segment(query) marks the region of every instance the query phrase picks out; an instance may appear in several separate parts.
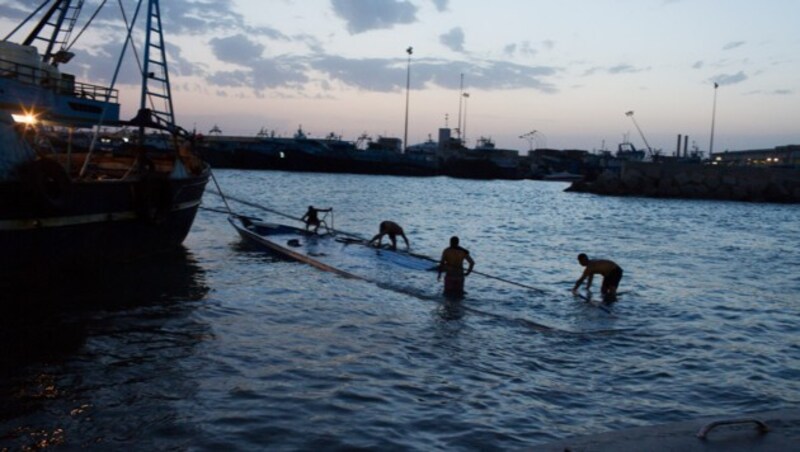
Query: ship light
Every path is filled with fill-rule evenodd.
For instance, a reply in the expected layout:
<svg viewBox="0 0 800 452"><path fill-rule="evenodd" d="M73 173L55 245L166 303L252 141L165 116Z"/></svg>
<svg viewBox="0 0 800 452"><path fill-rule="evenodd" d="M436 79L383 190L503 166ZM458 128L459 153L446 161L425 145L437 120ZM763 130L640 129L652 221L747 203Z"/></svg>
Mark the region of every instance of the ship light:
<svg viewBox="0 0 800 452"><path fill-rule="evenodd" d="M12 118L15 122L28 125L32 125L36 124L37 120L36 121L36 116L31 113L24 113L22 114L12 114Z"/></svg>

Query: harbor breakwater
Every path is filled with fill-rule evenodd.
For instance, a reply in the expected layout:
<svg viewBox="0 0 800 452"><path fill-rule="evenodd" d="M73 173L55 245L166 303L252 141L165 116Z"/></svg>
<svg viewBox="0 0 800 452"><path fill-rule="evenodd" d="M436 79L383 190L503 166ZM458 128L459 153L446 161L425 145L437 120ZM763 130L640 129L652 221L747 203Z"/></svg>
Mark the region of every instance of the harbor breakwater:
<svg viewBox="0 0 800 452"><path fill-rule="evenodd" d="M704 165L705 164L677 162L625 162L619 173L607 171L598 176L596 180L589 182L581 181L573 183L566 191L583 192L607 195L729 200L759 202L796 203L800 202L800 170L787 168Z"/></svg>

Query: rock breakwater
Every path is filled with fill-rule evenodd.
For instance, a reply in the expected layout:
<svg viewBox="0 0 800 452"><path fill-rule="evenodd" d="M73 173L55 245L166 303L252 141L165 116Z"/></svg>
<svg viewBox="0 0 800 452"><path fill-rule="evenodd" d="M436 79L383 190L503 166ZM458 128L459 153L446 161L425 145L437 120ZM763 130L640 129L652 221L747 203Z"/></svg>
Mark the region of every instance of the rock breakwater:
<svg viewBox="0 0 800 452"><path fill-rule="evenodd" d="M676 162L626 162L619 173L603 172L595 181L589 182L580 181L572 184L566 191L584 192L607 195L728 200L756 202L800 203L800 169L737 166L735 167Z"/></svg>

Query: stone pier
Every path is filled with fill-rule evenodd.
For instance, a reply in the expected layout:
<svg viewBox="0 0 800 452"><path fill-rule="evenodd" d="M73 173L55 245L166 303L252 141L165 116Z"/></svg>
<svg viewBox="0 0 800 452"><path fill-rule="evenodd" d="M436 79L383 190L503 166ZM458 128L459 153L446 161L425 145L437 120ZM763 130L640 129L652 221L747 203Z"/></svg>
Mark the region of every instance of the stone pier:
<svg viewBox="0 0 800 452"><path fill-rule="evenodd" d="M722 166L675 162L624 162L620 173L604 172L593 182L575 182L566 191L586 192L605 195L728 200L759 202L800 203L800 169L777 168L746 166Z"/></svg>

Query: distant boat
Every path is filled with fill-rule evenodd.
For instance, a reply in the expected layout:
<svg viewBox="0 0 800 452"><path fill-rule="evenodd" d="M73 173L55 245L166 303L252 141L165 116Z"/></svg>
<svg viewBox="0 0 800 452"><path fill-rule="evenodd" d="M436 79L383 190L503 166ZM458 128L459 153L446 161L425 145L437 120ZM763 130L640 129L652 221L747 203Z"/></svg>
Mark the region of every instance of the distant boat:
<svg viewBox="0 0 800 452"><path fill-rule="evenodd" d="M580 174L576 174L568 172L556 172L549 174L545 175L541 178L544 180L551 181L565 181L572 182L584 180L584 176Z"/></svg>
<svg viewBox="0 0 800 452"><path fill-rule="evenodd" d="M60 268L128 260L178 247L189 232L210 175L209 167L192 153L192 136L174 123L158 0L142 2L152 25L144 34L150 59L143 61L142 104L138 114L130 121L119 121L118 92L113 88L76 82L74 76L61 72L61 65L69 62L74 56L66 46L84 2L54 1L23 42L0 41L0 159L0 272L5 275L23 273L31 276ZM72 140L74 130L102 125L106 127L129 127L136 131L130 136L109 139L104 149L100 135L86 141ZM41 42L46 49L42 53L32 44Z"/></svg>
<svg viewBox="0 0 800 452"><path fill-rule="evenodd" d="M636 149L632 143L628 141L623 142L618 144L618 149L616 153L615 157L620 160L633 161L640 161L644 160L645 156L645 151Z"/></svg>
<svg viewBox="0 0 800 452"><path fill-rule="evenodd" d="M204 139L201 145L201 156L215 167L226 168L261 169L314 172L369 174L391 174L429 176L437 174L438 161L432 156L411 152L403 153L400 139L380 136L375 142L363 135L356 143L344 140L331 133L323 138L310 138L300 126L293 137L278 137L262 134L252 137L209 136Z"/></svg>

